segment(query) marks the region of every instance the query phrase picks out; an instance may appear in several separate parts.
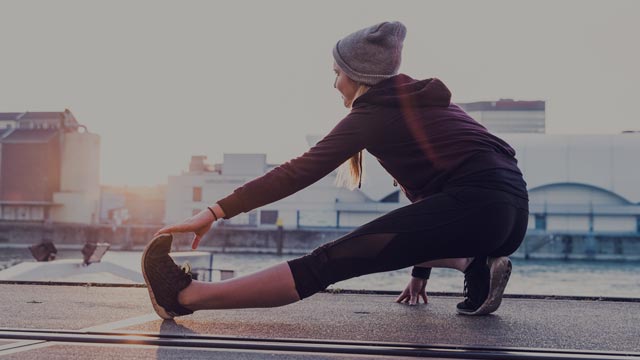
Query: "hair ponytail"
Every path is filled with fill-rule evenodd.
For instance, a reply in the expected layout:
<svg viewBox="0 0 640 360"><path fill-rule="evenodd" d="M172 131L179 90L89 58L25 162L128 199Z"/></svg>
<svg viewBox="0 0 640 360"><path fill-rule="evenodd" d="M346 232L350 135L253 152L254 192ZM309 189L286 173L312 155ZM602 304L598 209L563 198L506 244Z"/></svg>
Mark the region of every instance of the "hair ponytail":
<svg viewBox="0 0 640 360"><path fill-rule="evenodd" d="M344 187L350 190L354 190L356 188L360 188L361 186L363 174L363 162L362 160L363 154L362 150L357 153L339 167L336 179L336 185L340 187Z"/></svg>
<svg viewBox="0 0 640 360"><path fill-rule="evenodd" d="M340 187L344 187L350 190L354 190L356 187L361 189L362 179L364 174L363 170L363 151L361 150L346 161L339 167L335 183ZM351 108L356 99L368 91L370 87L366 85L360 84L349 107Z"/></svg>

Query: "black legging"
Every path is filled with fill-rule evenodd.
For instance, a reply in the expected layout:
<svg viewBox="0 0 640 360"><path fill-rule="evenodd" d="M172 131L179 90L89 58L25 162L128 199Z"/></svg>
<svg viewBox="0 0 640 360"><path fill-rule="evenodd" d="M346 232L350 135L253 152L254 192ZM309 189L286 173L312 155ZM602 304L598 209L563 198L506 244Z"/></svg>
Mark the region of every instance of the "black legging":
<svg viewBox="0 0 640 360"><path fill-rule="evenodd" d="M311 253L288 262L292 272L298 293L302 300L336 282L367 274L395 270L436 259L484 256L506 256L512 254L522 242L527 228L528 218L528 200L503 191L491 190L478 187L460 186L447 188L442 192L384 215L356 229L343 237L319 247Z"/></svg>

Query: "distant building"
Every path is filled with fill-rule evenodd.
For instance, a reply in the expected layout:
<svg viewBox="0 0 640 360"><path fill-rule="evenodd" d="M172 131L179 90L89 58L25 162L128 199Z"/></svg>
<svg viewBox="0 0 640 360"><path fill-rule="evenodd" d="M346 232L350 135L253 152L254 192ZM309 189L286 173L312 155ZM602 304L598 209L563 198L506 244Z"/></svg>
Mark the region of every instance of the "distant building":
<svg viewBox="0 0 640 360"><path fill-rule="evenodd" d="M390 198L396 203L372 201L360 190L350 191L333 185L337 173L333 172L309 187L293 195L245 214L241 214L224 222L224 226L245 226L276 227L279 218L285 228L320 227L353 227L373 219L383 213L398 207L398 196ZM166 201L166 223L179 221L204 209L215 201L229 194L237 187L271 170L278 165L267 164L265 154L224 154L224 163L211 165L205 163L206 157L197 155L192 158L189 171L169 178ZM393 181L389 177L389 185Z"/></svg>
<svg viewBox="0 0 640 360"><path fill-rule="evenodd" d="M114 225L129 224L144 225L142 224L153 225L163 224L165 212L165 205L166 185L157 185L159 186L139 187L130 187L102 186L100 206L100 222Z"/></svg>
<svg viewBox="0 0 640 360"><path fill-rule="evenodd" d="M500 136L515 148L520 168L524 174L528 185L530 200L530 215L529 228L541 232L586 234L591 232L602 235L615 234L640 234L640 167L637 159L640 152L640 133L624 133L605 135L546 135L524 134L504 134Z"/></svg>
<svg viewBox="0 0 640 360"><path fill-rule="evenodd" d="M640 133L629 133L605 135L556 135L511 133L498 135L515 148L518 162L528 184L530 203L529 234L566 234L581 236L592 234L602 236L640 236L640 166L635 166L640 149ZM307 188L287 198L233 218L224 225L272 227L280 217L286 228L327 227L353 227L361 225L393 209L406 205L408 201L393 184L393 180L379 165L374 158L365 152L365 177L362 188L351 191L334 186L335 171ZM223 164L207 165L204 157L193 157L189 171L169 178L166 202L166 222L177 222L197 212L230 193L238 186L273 169L276 165L267 164L265 154L225 154ZM308 136L309 145L315 144L320 137Z"/></svg>
<svg viewBox="0 0 640 360"><path fill-rule="evenodd" d="M97 222L100 192L99 181L99 156L100 140L99 136L88 132L85 126L80 124L69 110L61 112L42 112L0 113L0 221L13 221L56 222L89 224Z"/></svg>
<svg viewBox="0 0 640 360"><path fill-rule="evenodd" d="M517 101L510 99L501 99L497 101L489 101L466 103L458 103L462 108L477 121L483 125L490 131L494 133L545 133L545 101Z"/></svg>

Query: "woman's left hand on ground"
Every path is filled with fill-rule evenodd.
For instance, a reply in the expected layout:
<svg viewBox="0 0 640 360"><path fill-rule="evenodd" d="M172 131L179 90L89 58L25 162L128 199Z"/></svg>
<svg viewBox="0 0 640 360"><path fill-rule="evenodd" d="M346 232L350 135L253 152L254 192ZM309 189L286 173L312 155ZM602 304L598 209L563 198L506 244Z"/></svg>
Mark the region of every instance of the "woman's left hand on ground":
<svg viewBox="0 0 640 360"><path fill-rule="evenodd" d="M210 229L214 220L212 213L207 209L206 209L193 216L184 220L182 223L170 225L164 227L157 231L154 235L155 236L162 234L179 233L184 233L193 232L195 235L192 244L192 249L196 249L201 239Z"/></svg>
<svg viewBox="0 0 640 360"><path fill-rule="evenodd" d="M414 277L411 277L410 281L405 289L395 301L398 303L403 303L411 305L418 305L420 297L422 298L425 304L428 302L427 297L426 290L427 280L422 279Z"/></svg>

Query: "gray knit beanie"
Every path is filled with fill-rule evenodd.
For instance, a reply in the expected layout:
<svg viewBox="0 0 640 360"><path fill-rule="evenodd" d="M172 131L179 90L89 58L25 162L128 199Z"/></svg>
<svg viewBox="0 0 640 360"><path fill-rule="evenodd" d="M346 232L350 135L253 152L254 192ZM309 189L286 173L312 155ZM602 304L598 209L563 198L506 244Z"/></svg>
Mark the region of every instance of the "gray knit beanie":
<svg viewBox="0 0 640 360"><path fill-rule="evenodd" d="M406 33L406 28L401 22L384 22L355 32L338 41L333 50L333 55L337 64L346 74L350 78L356 82L371 86L397 74L401 61L401 54L403 43Z"/></svg>

